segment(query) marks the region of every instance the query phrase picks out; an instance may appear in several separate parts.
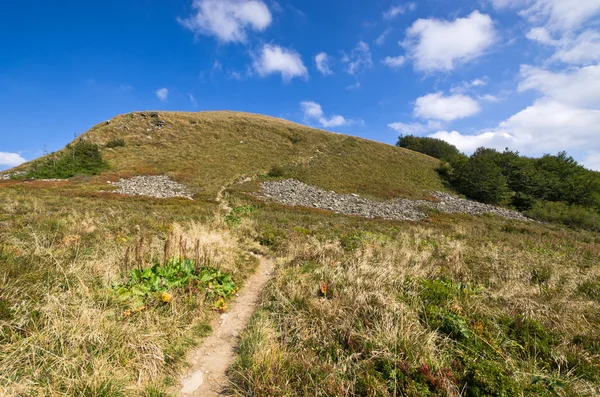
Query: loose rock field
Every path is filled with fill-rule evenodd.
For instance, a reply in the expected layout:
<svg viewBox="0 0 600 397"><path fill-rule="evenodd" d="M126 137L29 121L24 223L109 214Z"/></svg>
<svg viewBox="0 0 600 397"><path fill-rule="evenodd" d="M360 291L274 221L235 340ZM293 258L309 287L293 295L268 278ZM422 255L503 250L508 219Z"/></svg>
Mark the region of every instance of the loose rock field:
<svg viewBox="0 0 600 397"><path fill-rule="evenodd" d="M391 201L378 201L366 199L354 194L339 194L332 191L325 191L296 180L283 180L281 181L269 181L262 184L264 198L287 205L309 207L330 210L339 214L354 215L369 218L380 218L394 220L408 220L415 221L422 220L428 216L424 211L428 208L448 213L460 213L474 215L479 215L489 213L509 219L528 221L527 217L516 211L463 199L452 195L440 192L433 192L432 196L440 202L421 200L398 199Z"/></svg>
<svg viewBox="0 0 600 397"><path fill-rule="evenodd" d="M168 176L162 175L164 176L138 176L128 179L122 179L118 182L112 183L112 185L118 187L118 189L111 192L114 193L135 196L146 196L158 198L162 198L183 197L192 199L192 195L186 189L183 185L171 180Z"/></svg>

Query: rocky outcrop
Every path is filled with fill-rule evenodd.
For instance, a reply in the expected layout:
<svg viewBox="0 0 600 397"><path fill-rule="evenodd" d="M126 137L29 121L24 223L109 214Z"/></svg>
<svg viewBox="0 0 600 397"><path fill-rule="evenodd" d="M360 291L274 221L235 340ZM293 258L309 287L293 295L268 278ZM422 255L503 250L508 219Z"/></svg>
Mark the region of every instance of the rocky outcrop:
<svg viewBox="0 0 600 397"><path fill-rule="evenodd" d="M479 215L487 213L517 220L530 220L519 212L481 203L463 199L455 196L440 192L435 192L431 194L438 202L421 200L398 199L391 201L378 201L366 199L354 194L347 195L319 189L295 180L283 180L281 181L269 181L262 184L264 198L287 205L309 207L329 210L342 214L360 216L368 218L380 218L394 220L407 220L418 221L427 217L426 212L427 208L449 213L460 213L474 215Z"/></svg>
<svg viewBox="0 0 600 397"><path fill-rule="evenodd" d="M111 184L119 188L111 192L114 193L135 196L146 196L158 198L162 198L183 197L192 199L192 196L183 185L172 180L167 176L137 176L129 179L122 179L119 181Z"/></svg>

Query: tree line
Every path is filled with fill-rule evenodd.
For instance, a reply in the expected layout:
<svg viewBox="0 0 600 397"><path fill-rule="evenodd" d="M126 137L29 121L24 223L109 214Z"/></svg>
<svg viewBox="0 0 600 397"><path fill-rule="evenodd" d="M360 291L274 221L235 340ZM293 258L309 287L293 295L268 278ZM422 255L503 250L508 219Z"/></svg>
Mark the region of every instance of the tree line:
<svg viewBox="0 0 600 397"><path fill-rule="evenodd" d="M511 207L539 220L558 222L572 226L578 226L600 231L600 173L585 168L564 151L554 155L547 154L538 158L523 156L519 152L506 149L502 152L487 148L479 148L470 156L463 154L454 146L440 139L409 136L399 136L397 146L423 153L442 160L438 172L455 190L469 198L486 203Z"/></svg>

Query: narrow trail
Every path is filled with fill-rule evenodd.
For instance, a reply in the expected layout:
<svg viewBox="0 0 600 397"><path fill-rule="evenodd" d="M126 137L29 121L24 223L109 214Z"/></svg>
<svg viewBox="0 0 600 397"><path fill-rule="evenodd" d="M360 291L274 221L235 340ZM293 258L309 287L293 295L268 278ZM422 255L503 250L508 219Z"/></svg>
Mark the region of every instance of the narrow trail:
<svg viewBox="0 0 600 397"><path fill-rule="evenodd" d="M233 362L236 355L236 349L239 343L241 332L247 327L254 312L259 302L261 292L272 277L274 266L272 261L263 257L259 257L260 263L255 273L247 279L246 283L236 299L231 305L231 310L221 316L220 320L212 335L205 339L199 348L191 352L188 358L189 368L186 375L182 380L178 396L187 397L209 397L222 395L229 382L226 372Z"/></svg>
<svg viewBox="0 0 600 397"><path fill-rule="evenodd" d="M230 310L222 315L212 323L213 333L203 341L201 345L189 353L187 359L189 366L186 373L182 376L178 390L175 394L182 397L204 397L223 396L229 384L229 380L226 374L228 368L232 365L236 355L241 333L248 325L254 312L259 304L261 294L266 285L272 279L275 266L272 260L256 254L259 264L254 274L250 276L234 301L230 303ZM232 211L224 197L225 186L218 193L217 200L220 204L220 208L227 213Z"/></svg>

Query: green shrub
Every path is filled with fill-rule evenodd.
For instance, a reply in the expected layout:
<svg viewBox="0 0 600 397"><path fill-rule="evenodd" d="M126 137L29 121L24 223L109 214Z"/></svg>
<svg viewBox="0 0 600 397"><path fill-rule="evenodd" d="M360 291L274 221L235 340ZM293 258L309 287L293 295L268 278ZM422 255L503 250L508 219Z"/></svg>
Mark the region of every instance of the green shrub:
<svg viewBox="0 0 600 397"><path fill-rule="evenodd" d="M507 179L502 173L502 169L495 162L492 153L485 149L478 149L478 151L468 159L464 159L454 162L454 172L452 178L452 182L460 192L470 198L484 203L495 204L499 204L505 201L509 194Z"/></svg>
<svg viewBox="0 0 600 397"><path fill-rule="evenodd" d="M125 140L120 138L119 138L109 141L105 146L106 148L110 148L125 147Z"/></svg>
<svg viewBox="0 0 600 397"><path fill-rule="evenodd" d="M411 135L406 136L400 136L397 143L397 146L422 153L441 160L449 161L454 157L460 154L459 150L454 146L442 140L433 138L417 137Z"/></svg>
<svg viewBox="0 0 600 397"><path fill-rule="evenodd" d="M285 173L285 171L283 167L276 165L274 165L270 170L268 173L268 176L271 177L283 177Z"/></svg>
<svg viewBox="0 0 600 397"><path fill-rule="evenodd" d="M103 159L100 151L98 145L88 142L84 140L80 140L74 145L69 144L62 152L52 154L34 163L29 171L25 174L25 178L36 179L64 179L72 177L76 175L96 175L107 169L108 165Z"/></svg>
<svg viewBox="0 0 600 397"><path fill-rule="evenodd" d="M524 212L527 216L540 221L559 223L571 227L578 227L594 231L600 231L600 214L592 208L588 208L576 205L571 205L561 202L537 201L530 210Z"/></svg>

